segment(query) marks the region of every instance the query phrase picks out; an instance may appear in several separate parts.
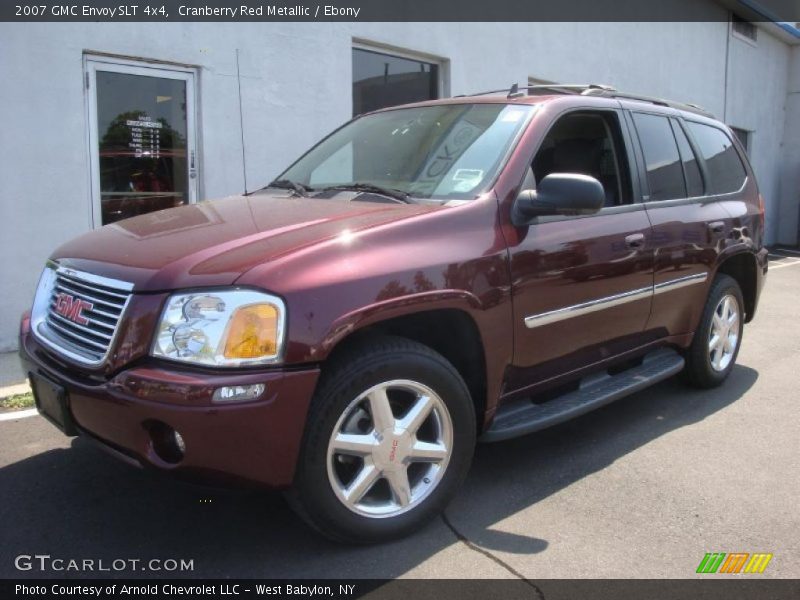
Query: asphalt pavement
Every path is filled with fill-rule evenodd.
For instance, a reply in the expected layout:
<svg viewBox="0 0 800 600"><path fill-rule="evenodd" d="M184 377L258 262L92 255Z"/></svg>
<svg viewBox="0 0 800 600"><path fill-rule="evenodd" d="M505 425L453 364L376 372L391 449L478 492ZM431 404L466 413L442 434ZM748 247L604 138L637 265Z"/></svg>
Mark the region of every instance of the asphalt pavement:
<svg viewBox="0 0 800 600"><path fill-rule="evenodd" d="M800 255L783 250L775 254L755 322L746 326L738 364L723 388L698 392L675 378L573 421L524 438L479 447L467 483L444 515L409 539L373 547L343 547L320 538L295 517L279 494L198 488L123 465L85 440L66 438L40 416L0 422L0 577L129 575L134 576L324 578L474 578L691 578L706 552L768 552L774 555L762 577L800 578L800 418L798 414L800 374L800 321L796 313L800 296ZM179 573L125 568L119 572L20 571L15 568L16 556L37 554L66 559L103 561L108 568L114 559L191 559L193 570Z"/></svg>

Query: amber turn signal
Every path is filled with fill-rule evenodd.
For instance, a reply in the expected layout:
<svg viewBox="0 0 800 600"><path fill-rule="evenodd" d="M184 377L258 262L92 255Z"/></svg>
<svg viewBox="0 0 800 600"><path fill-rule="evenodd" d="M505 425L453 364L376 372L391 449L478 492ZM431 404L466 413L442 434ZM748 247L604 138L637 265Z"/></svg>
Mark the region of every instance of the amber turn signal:
<svg viewBox="0 0 800 600"><path fill-rule="evenodd" d="M278 328L278 309L270 304L255 304L238 308L231 319L225 344L224 355L225 359L248 359L272 356L276 355Z"/></svg>

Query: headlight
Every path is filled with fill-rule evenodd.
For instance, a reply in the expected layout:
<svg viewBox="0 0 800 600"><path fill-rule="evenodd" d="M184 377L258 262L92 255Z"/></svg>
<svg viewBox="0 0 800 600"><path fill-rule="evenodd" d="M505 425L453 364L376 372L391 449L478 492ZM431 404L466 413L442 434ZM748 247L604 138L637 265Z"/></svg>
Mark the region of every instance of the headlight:
<svg viewBox="0 0 800 600"><path fill-rule="evenodd" d="M45 319L49 310L52 299L53 290L56 283L56 273L57 265L49 260L42 273L37 287L31 312L31 328L36 329Z"/></svg>
<svg viewBox="0 0 800 600"><path fill-rule="evenodd" d="M275 296L251 290L217 290L174 294L168 300L160 321L152 351L154 356L182 362L215 366L243 366L276 362L281 356L286 311L283 301Z"/></svg>

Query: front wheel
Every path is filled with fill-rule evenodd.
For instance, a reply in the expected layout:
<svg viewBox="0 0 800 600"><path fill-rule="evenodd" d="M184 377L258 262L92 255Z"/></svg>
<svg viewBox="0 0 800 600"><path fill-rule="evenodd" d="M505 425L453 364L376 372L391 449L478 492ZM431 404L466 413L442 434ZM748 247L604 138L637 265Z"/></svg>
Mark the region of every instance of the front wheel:
<svg viewBox="0 0 800 600"><path fill-rule="evenodd" d="M385 337L361 344L327 367L313 401L294 486L289 495L290 502L302 517L323 534L341 541L364 543L388 540L409 534L442 510L458 489L470 465L476 437L475 415L469 392L462 378L448 361L429 348L406 339Z"/></svg>
<svg viewBox="0 0 800 600"><path fill-rule="evenodd" d="M727 378L735 363L741 343L744 319L742 292L737 282L729 276L721 274L714 280L701 318L701 322L686 357L686 373L691 383L701 388L710 388L718 386Z"/></svg>

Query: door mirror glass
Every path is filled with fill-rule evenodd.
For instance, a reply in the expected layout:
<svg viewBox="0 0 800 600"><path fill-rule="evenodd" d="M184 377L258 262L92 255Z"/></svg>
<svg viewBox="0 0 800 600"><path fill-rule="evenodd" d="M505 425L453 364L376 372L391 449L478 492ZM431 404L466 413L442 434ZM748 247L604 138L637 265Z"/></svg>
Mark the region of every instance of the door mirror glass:
<svg viewBox="0 0 800 600"><path fill-rule="evenodd" d="M523 225L529 223L531 219L541 216L561 215L568 216L589 215L598 212L604 205L606 196L603 186L598 180L593 177L581 174L569 173L553 173L544 177L535 190L531 189L522 190L515 201L512 220L515 225Z"/></svg>

